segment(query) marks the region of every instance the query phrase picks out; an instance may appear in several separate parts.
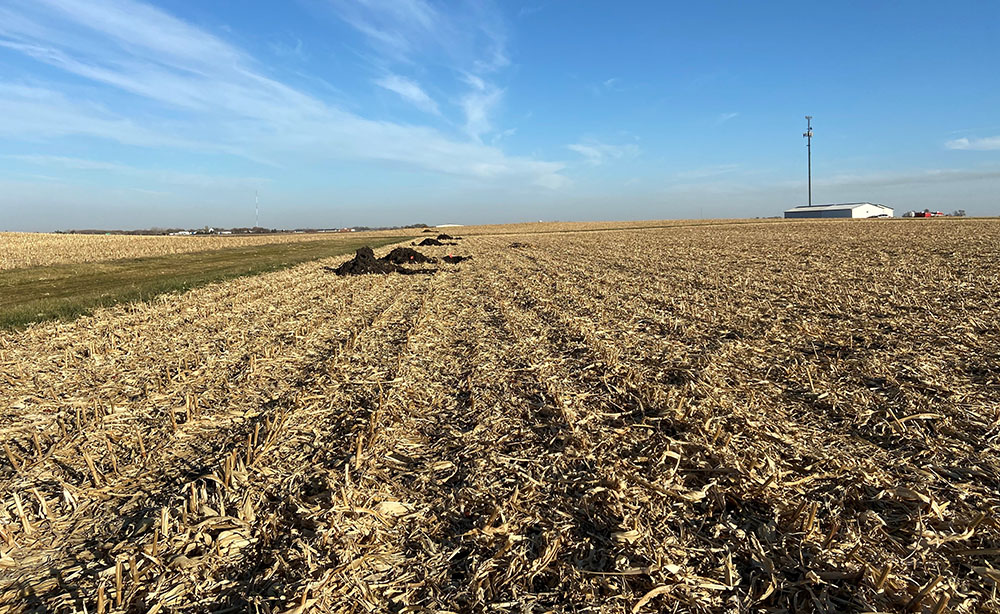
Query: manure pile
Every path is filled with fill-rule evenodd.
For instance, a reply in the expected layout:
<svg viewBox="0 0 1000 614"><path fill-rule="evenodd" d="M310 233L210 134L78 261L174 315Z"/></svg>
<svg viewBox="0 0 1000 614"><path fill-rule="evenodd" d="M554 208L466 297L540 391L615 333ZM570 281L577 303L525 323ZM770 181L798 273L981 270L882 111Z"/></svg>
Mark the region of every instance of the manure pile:
<svg viewBox="0 0 1000 614"><path fill-rule="evenodd" d="M385 256L381 259L399 265L415 263L433 263L437 261L436 259L425 255L414 249L402 247L398 247L393 249Z"/></svg>
<svg viewBox="0 0 1000 614"><path fill-rule="evenodd" d="M434 258L429 258L412 249L404 248L395 248L387 255L380 259L376 258L373 251L370 247L364 247L357 250L354 258L345 262L338 267L324 267L325 270L335 273L339 276L354 276L359 275L399 273L405 275L436 273L437 269L409 269L399 265L416 263L437 262Z"/></svg>
<svg viewBox="0 0 1000 614"><path fill-rule="evenodd" d="M72 323L47 323L0 337L0 439L0 611L105 612L750 612L1000 612L995 592L1000 576L1000 298L1000 222L943 220L938 224L812 222L530 236L531 249L510 249L511 237L468 237L479 266L454 267L450 275L360 275L335 282L318 266L303 266L100 312Z"/></svg>
<svg viewBox="0 0 1000 614"><path fill-rule="evenodd" d="M458 245L457 241L462 239L462 237L455 237L445 234L441 234L434 238L426 238L415 244L419 246L433 246Z"/></svg>
<svg viewBox="0 0 1000 614"><path fill-rule="evenodd" d="M333 272L340 276L353 276L357 275L398 273L406 275L435 273L439 269L411 269L401 265L424 263L435 263L439 261L435 258L426 256L420 252L411 248L397 247L381 258L376 258L372 249L367 246L357 250L354 258L345 262L338 267L324 267L324 270ZM450 264L456 264L471 258L464 256L448 254L440 260Z"/></svg>

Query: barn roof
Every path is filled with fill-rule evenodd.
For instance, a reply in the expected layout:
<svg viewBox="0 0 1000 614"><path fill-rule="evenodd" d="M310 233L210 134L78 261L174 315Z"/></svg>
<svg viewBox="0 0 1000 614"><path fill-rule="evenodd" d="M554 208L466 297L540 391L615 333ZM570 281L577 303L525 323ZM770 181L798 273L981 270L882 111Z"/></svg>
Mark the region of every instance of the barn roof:
<svg viewBox="0 0 1000 614"><path fill-rule="evenodd" d="M786 211L816 210L823 211L842 210L853 209L861 206L868 205L891 210L891 207L879 204L864 202L859 202L855 203L847 203L816 205L800 205Z"/></svg>

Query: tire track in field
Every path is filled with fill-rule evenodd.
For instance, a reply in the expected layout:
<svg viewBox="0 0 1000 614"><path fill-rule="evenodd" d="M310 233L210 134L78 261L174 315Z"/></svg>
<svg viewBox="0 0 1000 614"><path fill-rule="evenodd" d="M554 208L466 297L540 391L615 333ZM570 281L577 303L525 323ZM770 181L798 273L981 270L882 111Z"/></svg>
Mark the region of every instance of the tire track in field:
<svg viewBox="0 0 1000 614"><path fill-rule="evenodd" d="M100 404L106 414L108 404L135 410L184 402L184 393L199 394L199 386L229 381L243 374L255 359L263 364L272 358L267 351L288 351L321 316L323 306L343 288L312 264L283 272L218 284L180 295L165 296L154 303L122 306L70 324L37 325L14 337L2 352L3 371L9 385L1 394L12 410L2 417L7 426L0 435L25 452L30 452L30 430L45 435L56 428L55 421L67 412L63 422L74 423L76 407L83 409L84 429L90 428L95 404ZM275 285L295 287L294 293L275 296Z"/></svg>
<svg viewBox="0 0 1000 614"><path fill-rule="evenodd" d="M681 475L692 504L698 508L702 526L690 525L687 532L690 541L684 548L695 551L713 547L714 541L703 530L706 525L728 532L731 525L756 534L761 543L767 544L766 534L788 521L780 516L788 510L764 499L754 486L762 482L752 475L754 459L740 458L733 445L733 438L759 437L750 424L710 406L697 413L685 412L681 421L671 397L672 385L665 391L650 387L645 364L635 362L632 355L618 351L616 339L594 334L594 329L614 328L622 322L618 317L636 316L635 306L631 305L619 312L614 305L595 305L584 289L574 284L567 284L559 308L548 312L545 317L586 341L593 359L600 368L592 370L612 391L622 392L621 400L615 403L622 411L610 420L598 420L587 425L603 433L601 449L608 455L620 459L619 475L630 471L642 477L640 484L648 487L648 474L657 472L654 462L676 457L675 475ZM783 561L783 569L851 575L844 567L846 561L829 559L804 540L805 536L799 536L805 561ZM752 568L752 561L736 561L736 570L742 579L738 586L741 602L751 598L766 580ZM833 582L829 591L822 594L845 607L863 607L854 601L852 584L838 586ZM718 570L696 560L692 567L700 575L718 578ZM725 362L727 347L711 353L704 364L710 370L718 360ZM733 516L725 502L728 497L745 501L737 516ZM652 433L665 432L671 445L665 449ZM793 590L793 595L781 595L782 600L796 602L800 596ZM645 441L635 433L650 432ZM656 521L647 521L646 527L656 527ZM702 598L698 601L708 606L712 601ZM554 270L558 265L553 264L544 270ZM857 477L863 480L868 477L860 472ZM696 386L684 386L692 393ZM745 505L747 498L753 505Z"/></svg>
<svg viewBox="0 0 1000 614"><path fill-rule="evenodd" d="M167 445L151 449L145 464L155 466L151 473L141 465L126 466L122 478L108 472L111 479L103 491L122 492L141 492L143 496L138 503L175 504L169 499L183 499L191 480L218 466L217 459L223 456L222 452L234 438L242 439L245 432L270 420L280 411L281 401L265 403L251 416L243 416L243 409L247 404L244 399L226 399L214 414L191 423L178 425L178 432L168 439ZM350 307L339 312L339 319L330 320L323 315L317 321L319 327L309 331L311 349L298 360L316 360L339 351L341 345L362 332L378 317L374 315L398 300L389 286L382 286L381 298L366 305L355 304L368 311L368 315L353 312ZM107 523L121 510L116 510L107 519L107 503L102 503L100 495L97 500L88 501L90 492L76 491L82 507L74 509L68 521L79 523L84 517L89 526L76 526L76 530L85 529L90 535L105 530L111 538L116 530L115 525ZM296 368L293 361L281 369L270 373L271 377L284 379L284 387L292 392L302 388L311 376L309 372L313 367L308 361ZM108 550L100 537L80 535L73 538L77 551ZM65 543L69 536L61 533L55 542L65 551L70 547ZM36 594L39 588L29 581L20 583ZM197 431L198 437L185 436L189 426ZM148 507L136 510L140 517L151 512ZM128 527L130 522L140 524L142 519L125 520L123 528ZM104 515L106 520L99 520L90 514ZM298 377L294 375L295 368L304 369ZM345 334L358 324L362 327ZM87 595L83 594L77 599L85 600ZM60 590L57 582L52 590Z"/></svg>
<svg viewBox="0 0 1000 614"><path fill-rule="evenodd" d="M410 287L398 296L393 310L384 314L342 351L316 367L314 377L305 382L274 435L275 444L252 469L267 478L255 486L255 522L252 533L255 542L235 559L222 561L225 576L239 579L232 587L198 600L190 597L180 602L190 607L209 609L223 608L292 607L302 599L308 601L312 585L328 580L338 568L358 562L357 553L356 533L369 530L377 515L376 503L387 496L381 484L371 484L357 466L358 448L373 436L381 411L382 399L395 385L400 353L407 349L411 332L439 282L432 278ZM186 582L177 573L169 582Z"/></svg>
<svg viewBox="0 0 1000 614"><path fill-rule="evenodd" d="M510 297L508 318L539 337L538 368L531 374L562 419L566 444L538 479L550 486L544 499L559 502L555 510L559 517L548 521L548 534L562 537L560 547L551 546L550 580L557 590L552 594L539 593L549 606L574 602L579 608L597 602L608 612L629 612L639 598L654 587L672 582L670 571L642 545L655 542L660 551L667 550L677 557L668 564L698 570L697 560L682 548L683 532L677 534L674 527L651 522L641 502L656 507L668 506L698 495L672 475L663 481L655 500L651 502L647 488L657 477L652 470L638 471L636 467L621 467L622 460L630 454L615 445L616 435L645 412L632 393L588 343L587 335L561 318L566 306L562 296L554 293L554 285L537 276L528 283L500 291ZM650 425L651 449L646 451L655 461L676 446L669 423ZM621 481L629 473L639 473L640 483ZM694 593L698 590L678 584L677 593ZM711 599L703 595L703 603L711 603ZM558 283L561 293L564 279Z"/></svg>
<svg viewBox="0 0 1000 614"><path fill-rule="evenodd" d="M436 303L435 321L445 323L445 328L429 329L421 347L434 353L430 356L415 354L408 363L405 379L412 385L395 400L400 427L379 443L383 458L390 460L379 468L387 481L392 480L401 496L422 515L422 524L397 527L391 538L402 544L403 568L413 576L408 589L397 598L401 606L468 609L481 602L476 594L477 568L484 559L471 545L468 533L487 518L497 502L485 497L484 481L511 482L510 476L497 471L482 448L485 441L502 448L510 434L495 441L489 411L498 397L490 392L505 384L494 377L496 367L505 368L507 360L497 355L498 348L509 348L510 336L497 314L484 305L480 291L491 280L475 270L461 276L452 300ZM508 397L508 411L518 407L518 399ZM517 356L503 351L502 356Z"/></svg>
<svg viewBox="0 0 1000 614"><path fill-rule="evenodd" d="M884 470L892 471L894 463L888 462L874 470L869 458L852 456L858 445L834 433L791 421L789 425L796 434L811 433L815 439L800 442L788 437L779 440L793 450L782 469L794 478L805 469L806 479L815 476L816 483L808 488L805 502L820 500L827 503L816 514L817 531L840 531L845 542L850 544L865 521L866 500L879 495L866 485L876 483L909 483L911 488L921 488L906 472L895 475L876 475ZM787 531L799 513L783 502L777 506L753 485L763 483L774 468L756 473L757 459L739 453L738 442L781 437L782 428L771 423L766 430L757 427L752 416L735 411L739 406L705 407L703 427L695 428L695 440L708 452L708 466L723 469L712 485L716 492L739 499L749 497L758 501L756 513L736 519L737 526L754 527L763 544L768 524L780 526ZM583 325L589 318L598 329L621 328L621 321L642 312L634 304L618 310L616 305L596 305L586 291L588 287L566 282L560 307L551 314L552 319L562 320L567 328L588 338L588 342L607 364L617 365L610 379L616 379L623 390L630 390L640 406L658 406L672 419L670 395L636 387L635 383L649 381L644 364L628 353L618 353L614 340L588 331L591 324ZM830 553L799 533L800 550L808 553L803 560L781 562L785 573L799 569L802 575L819 573L838 579L824 588L820 595L845 607L864 608L864 604L855 600L854 579L861 559L849 557L844 549L840 554ZM711 354L706 375L713 377L718 364L730 367L741 351L740 344L726 345ZM907 524L917 521L919 511L910 504L886 501L879 510ZM795 603L808 596L796 587L797 576L793 573L779 579L781 585L790 587L773 595L778 603ZM806 467L815 447L828 447L831 439L841 440L840 453L826 458L827 467ZM937 574L949 573L945 567L936 565L912 570L918 583L930 581ZM888 549L887 538L876 533L866 538L876 551ZM743 581L746 598L758 593L755 583L763 580L751 576ZM546 271L573 269L567 262L553 262L541 268ZM842 485L846 475L847 488L831 488L829 478L835 475ZM889 529L908 536L914 530L890 525ZM975 518L970 512L956 523L964 527ZM623 457L649 457L645 450L638 449ZM611 438L606 440L608 452L618 448L618 442ZM734 519L724 514L718 521L731 524ZM737 562L737 566L749 567L752 561ZM710 507L705 513L706 518L714 517ZM598 314L605 320L599 323L592 314ZM685 412L684 419L689 422L692 416ZM881 450L869 448L877 457ZM871 565L879 564L879 558L874 557Z"/></svg>
<svg viewBox="0 0 1000 614"><path fill-rule="evenodd" d="M314 508L313 526L322 527L299 540L299 550L292 546L292 566L307 570L282 579L286 598L300 597L310 604L309 595L317 583L324 585L320 602L313 605L336 611L396 611L409 602L406 596L410 586L424 582L434 553L413 557L414 548L423 551L428 539L417 539L411 532L436 512L432 501L421 494L442 468L434 462L436 455L424 463L427 453L442 442L426 429L427 421L438 426L446 410L436 400L452 397L460 364L447 359L463 356L461 337L452 334L471 315L461 298L469 287L456 286L456 277L440 275L423 291L410 298L420 305L407 326L399 326L393 335L376 338L361 353L346 357L344 366L349 378L362 378L368 381L338 390L338 403L353 407L348 416L356 426L334 444L324 443L317 463L330 469L314 474L320 493L307 495Z"/></svg>
<svg viewBox="0 0 1000 614"><path fill-rule="evenodd" d="M415 564L404 566L412 589L399 597L401 605L474 609L488 603L500 611L574 603L581 607L596 599L621 600L622 593L640 595L651 586L646 579L634 577L609 578L592 572L608 573L622 553L611 537L621 522L620 500L607 494L616 483L589 454L589 442L582 441L564 397L583 391L553 383L568 372L558 364L572 361L577 348L529 305L518 305L519 288L491 273L481 273L472 285L481 291L475 302L438 310L436 319L455 323L431 342L439 360L422 362L415 356L405 379L418 389L443 388L453 394L427 393L432 399L448 399L427 408L426 397L399 401L405 408L402 433L420 432L419 446L386 445L385 458L397 458L403 465L387 475L419 510L424 510L427 529L411 536L398 527L389 540L396 540L403 531L406 557ZM441 477L420 472L419 467L438 467ZM566 544L588 543L586 552ZM590 587L590 593L579 594L581 584Z"/></svg>

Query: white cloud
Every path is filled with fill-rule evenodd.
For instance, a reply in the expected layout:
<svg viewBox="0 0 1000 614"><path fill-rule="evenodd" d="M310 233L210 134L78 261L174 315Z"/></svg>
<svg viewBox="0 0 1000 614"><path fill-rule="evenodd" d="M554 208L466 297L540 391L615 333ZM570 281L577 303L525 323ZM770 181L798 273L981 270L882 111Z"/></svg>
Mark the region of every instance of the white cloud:
<svg viewBox="0 0 1000 614"><path fill-rule="evenodd" d="M610 161L615 160L635 157L639 155L640 151L639 147L633 144L617 145L607 144L594 141L586 141L586 142L570 144L565 147L584 157L588 164L595 166L604 164Z"/></svg>
<svg viewBox="0 0 1000 614"><path fill-rule="evenodd" d="M150 147L166 146L207 151L224 151L236 153L225 146L177 136L148 126L110 111L101 104L72 99L57 90L0 81L0 135L13 139L19 138L54 138L66 136L86 136L103 138L127 145Z"/></svg>
<svg viewBox="0 0 1000 614"><path fill-rule="evenodd" d="M833 197L832 201L845 202L870 198L864 195L872 190L880 194L883 188L899 189L936 184L963 183L1000 180L1000 165L986 165L981 167L940 169L908 169L893 171L845 172L813 177L813 189L822 188L825 193L841 193L841 197ZM765 168L748 168L742 165L724 164L678 172L673 176L677 181L674 187L724 191L728 193L757 190L805 190L806 179L779 179Z"/></svg>
<svg viewBox="0 0 1000 614"><path fill-rule="evenodd" d="M282 58L293 59L299 61L305 61L309 59L309 55L305 51L303 41L297 37L293 37L295 42L292 44L279 40L268 43L268 46L275 55Z"/></svg>
<svg viewBox="0 0 1000 614"><path fill-rule="evenodd" d="M74 170L109 173L121 177L141 180L144 184L153 183L186 186L200 188L250 188L269 183L268 179L257 177L243 177L212 174L194 173L165 170L146 169L113 162L73 157L29 154L30 155L9 155L5 158L51 168L53 167Z"/></svg>
<svg viewBox="0 0 1000 614"><path fill-rule="evenodd" d="M948 141L944 144L948 149L961 150L1000 150L1000 136L994 136L996 137L976 138L970 139L965 137Z"/></svg>
<svg viewBox="0 0 1000 614"><path fill-rule="evenodd" d="M386 65L402 64L408 67L445 66L459 76L455 82L438 84L438 89L454 92L449 97L456 102L463 115L461 121L467 134L477 140L494 129L495 115L505 90L493 82L497 72L510 65L503 20L499 11L491 1L458 4L441 11L425 0L371 0L359 3L347 0L329 0L339 17L358 31L378 57L372 62L373 70L384 73ZM420 97L408 84L406 90ZM425 109L430 105L421 99ZM408 98L407 94L394 90Z"/></svg>
<svg viewBox="0 0 1000 614"><path fill-rule="evenodd" d="M484 134L492 131L491 115L502 99L503 91L473 75L467 75L465 79L472 89L461 98L460 104L465 116L465 131L472 137L478 139Z"/></svg>
<svg viewBox="0 0 1000 614"><path fill-rule="evenodd" d="M961 169L930 169L893 172L882 172L834 175L828 178L813 181L813 185L826 186L900 186L918 184L963 182L1000 179L1000 167L988 167Z"/></svg>
<svg viewBox="0 0 1000 614"><path fill-rule="evenodd" d="M432 114L439 115L440 111L436 102L415 82L395 74L390 74L375 81L376 85L397 94L418 108L424 111Z"/></svg>
<svg viewBox="0 0 1000 614"><path fill-rule="evenodd" d="M728 112L726 113L722 113L716 118L715 125L721 125L739 116L741 114L738 112Z"/></svg>
<svg viewBox="0 0 1000 614"><path fill-rule="evenodd" d="M623 84L623 80L618 77L611 77L602 81L598 81L589 83L585 86L593 95L599 97L609 93L618 93L625 92L627 88Z"/></svg>
<svg viewBox="0 0 1000 614"><path fill-rule="evenodd" d="M721 164L677 172L675 175L676 179L687 181L710 178L732 173L740 169L740 165L736 164Z"/></svg>
<svg viewBox="0 0 1000 614"><path fill-rule="evenodd" d="M503 93L479 76L463 80L473 91L461 100L466 130L475 140L458 139L431 128L370 119L342 109L266 74L252 56L215 36L179 20L153 7L130 0L11 0L16 11L0 10L0 44L106 88L100 89L76 87L72 96L59 91L70 86L54 82L27 85L0 78L0 135L14 140L49 139L77 135L107 139L128 145L175 148L228 153L274 164L321 162L332 159L360 159L490 181L501 180L545 186L563 185L562 164L505 154L501 149L483 145L477 137L492 128L489 114ZM442 19L426 2L374 0L364 6L376 6L401 28L432 30ZM395 92L430 109L434 101L397 80ZM389 27L390 38L405 34Z"/></svg>
<svg viewBox="0 0 1000 614"><path fill-rule="evenodd" d="M517 130L516 128L510 128L505 130L494 135L491 140L491 144L495 145L500 142L513 136L516 134Z"/></svg>
<svg viewBox="0 0 1000 614"><path fill-rule="evenodd" d="M368 46L384 60L412 64L431 57L462 72L490 72L507 66L510 62L507 51L505 29L500 11L489 1L454 4L440 10L426 0L329 0L329 4L338 17L362 34Z"/></svg>
<svg viewBox="0 0 1000 614"><path fill-rule="evenodd" d="M8 155L4 158L46 166L54 166L71 169L84 170L120 171L129 167L115 163L93 160L61 156L39 155Z"/></svg>

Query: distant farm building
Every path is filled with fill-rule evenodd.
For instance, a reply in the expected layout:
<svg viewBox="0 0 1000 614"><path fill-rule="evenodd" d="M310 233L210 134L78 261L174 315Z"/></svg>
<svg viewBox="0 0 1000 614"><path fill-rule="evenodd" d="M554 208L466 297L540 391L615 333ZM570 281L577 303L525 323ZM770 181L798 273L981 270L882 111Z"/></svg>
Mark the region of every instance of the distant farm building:
<svg viewBox="0 0 1000 614"><path fill-rule="evenodd" d="M784 218L858 218L893 217L893 209L880 204L862 202L858 203L828 204L824 205L803 205L784 211Z"/></svg>

